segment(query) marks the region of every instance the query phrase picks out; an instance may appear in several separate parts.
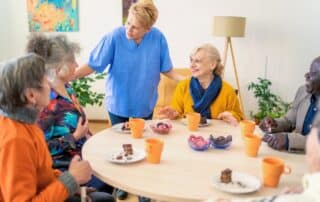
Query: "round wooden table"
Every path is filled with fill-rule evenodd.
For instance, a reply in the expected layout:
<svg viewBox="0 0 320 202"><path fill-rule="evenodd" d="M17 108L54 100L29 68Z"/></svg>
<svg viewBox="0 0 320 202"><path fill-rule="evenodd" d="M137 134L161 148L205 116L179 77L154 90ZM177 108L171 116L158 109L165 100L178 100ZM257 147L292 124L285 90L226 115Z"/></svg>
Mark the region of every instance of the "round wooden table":
<svg viewBox="0 0 320 202"><path fill-rule="evenodd" d="M303 175L307 171L304 155L292 154L284 152L279 152L271 149L264 143L262 143L257 157L253 158L245 155L243 141L240 134L240 128L232 126L221 121L213 120L209 126L201 128L195 132L189 132L186 126L180 121L172 121L173 127L169 135L158 135L153 133L150 128L147 128L142 139L135 139L131 138L130 134L122 134L117 132L111 128L104 130L90 138L85 144L82 151L83 158L89 161L93 169L96 176L105 182L113 186L134 194L151 198L156 200L167 201L201 201L211 198L234 198L253 197L278 194L284 187L301 185L301 179ZM214 188L211 183L211 176L220 174L222 170L229 168L234 171L247 173L257 177L261 180L261 159L266 156L276 156L283 159L292 169L291 175L282 175L278 188L261 187L258 191L248 194L238 194L238 195L222 192ZM162 159L160 164L150 164L145 160L131 164L117 164L109 162L107 158L111 151L122 149L122 144L132 144L134 149L139 149L144 150L145 145L144 140L148 137L155 137L163 139L164 143L164 149L162 155ZM233 136L232 145L227 149L223 150L213 149L202 152L195 151L190 148L187 141L190 134L201 135L208 138L211 133L215 136L229 134ZM259 129L255 131L259 134Z"/></svg>

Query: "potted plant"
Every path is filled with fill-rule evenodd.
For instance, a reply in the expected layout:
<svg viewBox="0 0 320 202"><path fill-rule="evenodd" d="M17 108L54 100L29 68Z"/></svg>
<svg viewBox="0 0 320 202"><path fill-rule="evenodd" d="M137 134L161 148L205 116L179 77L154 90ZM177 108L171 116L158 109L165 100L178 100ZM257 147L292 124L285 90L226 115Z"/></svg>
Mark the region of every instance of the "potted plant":
<svg viewBox="0 0 320 202"><path fill-rule="evenodd" d="M256 122L258 122L265 117L268 116L272 118L278 118L284 115L289 109L291 105L291 104L283 101L280 97L276 95L271 92L270 87L272 84L270 80L266 79L258 78L258 82L257 83L251 82L248 87L248 91L252 90L256 99L257 99L258 103L258 112L254 113L250 111L250 116L256 120Z"/></svg>
<svg viewBox="0 0 320 202"><path fill-rule="evenodd" d="M96 73L92 76L84 77L80 79L75 80L71 83L74 90L81 106L85 107L87 105L94 105L96 104L101 107L104 96L104 94L102 93L98 93L91 90L92 84L94 82L97 80L104 79L104 75L105 77L106 73Z"/></svg>

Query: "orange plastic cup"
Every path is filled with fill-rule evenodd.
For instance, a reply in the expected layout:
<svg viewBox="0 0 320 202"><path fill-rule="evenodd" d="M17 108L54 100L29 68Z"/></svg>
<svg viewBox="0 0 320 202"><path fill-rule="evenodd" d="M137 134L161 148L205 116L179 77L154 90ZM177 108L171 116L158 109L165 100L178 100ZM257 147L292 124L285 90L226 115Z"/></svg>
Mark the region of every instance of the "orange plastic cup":
<svg viewBox="0 0 320 202"><path fill-rule="evenodd" d="M134 138L141 138L143 137L143 133L145 122L145 120L140 118L130 118L129 120L129 124L131 132L131 136Z"/></svg>
<svg viewBox="0 0 320 202"><path fill-rule="evenodd" d="M254 132L255 128L255 124L256 125L254 121L250 120L242 120L241 122L240 120L240 125L242 138L244 138L246 136L252 136Z"/></svg>
<svg viewBox="0 0 320 202"><path fill-rule="evenodd" d="M262 161L262 166L263 182L265 186L273 187L277 187L279 183L280 178L282 174L290 174L291 172L291 168L288 166L284 164L284 161L276 157L265 157Z"/></svg>
<svg viewBox="0 0 320 202"><path fill-rule="evenodd" d="M162 152L164 143L163 142L162 140L155 138L149 138L145 140L145 148L147 155L147 160L149 163L158 164L160 163L161 157Z"/></svg>
<svg viewBox="0 0 320 202"><path fill-rule="evenodd" d="M256 157L258 153L261 143L261 139L260 137L256 135L251 135L253 136L249 135L251 136L245 136L244 139L245 148L245 152L247 155L248 156L252 157Z"/></svg>
<svg viewBox="0 0 320 202"><path fill-rule="evenodd" d="M200 113L194 112L189 112L191 113L187 113L187 114L188 128L191 131L196 131L198 128L200 123L201 117Z"/></svg>

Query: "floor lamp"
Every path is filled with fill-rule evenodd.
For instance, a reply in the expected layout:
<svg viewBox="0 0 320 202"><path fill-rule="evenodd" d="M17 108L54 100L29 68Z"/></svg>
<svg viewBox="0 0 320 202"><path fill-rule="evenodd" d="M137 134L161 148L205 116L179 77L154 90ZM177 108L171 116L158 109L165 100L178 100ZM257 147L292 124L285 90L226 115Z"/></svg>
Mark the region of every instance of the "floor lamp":
<svg viewBox="0 0 320 202"><path fill-rule="evenodd" d="M245 31L246 18L244 17L221 16L220 16L216 16L214 17L213 28L213 35L218 36L222 36L226 37L222 63L224 66L226 65L228 49L230 47L233 66L234 72L236 79L238 94L240 102L240 106L243 112L244 112L244 108L241 95L240 87L237 70L235 59L235 57L232 44L231 37L244 37Z"/></svg>

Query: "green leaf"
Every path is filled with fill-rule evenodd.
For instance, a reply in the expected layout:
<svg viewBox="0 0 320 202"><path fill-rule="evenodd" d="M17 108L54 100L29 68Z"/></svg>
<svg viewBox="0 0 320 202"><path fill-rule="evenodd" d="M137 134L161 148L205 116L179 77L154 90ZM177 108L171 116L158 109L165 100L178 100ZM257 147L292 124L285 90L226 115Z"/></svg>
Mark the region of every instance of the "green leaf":
<svg viewBox="0 0 320 202"><path fill-rule="evenodd" d="M291 105L291 103L284 102L280 97L276 95L271 92L270 87L273 83L267 79L258 78L258 82L256 83L253 82L249 83L248 88L249 91L253 91L253 93L258 103L258 112L254 113L250 111L250 116L253 118L260 120L267 116L269 116L273 118L278 118L282 116L290 109Z"/></svg>
<svg viewBox="0 0 320 202"><path fill-rule="evenodd" d="M93 83L97 80L105 79L104 78L106 74L107 73L96 73L90 77L86 77L73 81L71 84L75 92L80 104L84 107L87 105L96 105L101 106L103 101L104 95L104 93L98 93L92 90L91 88Z"/></svg>

